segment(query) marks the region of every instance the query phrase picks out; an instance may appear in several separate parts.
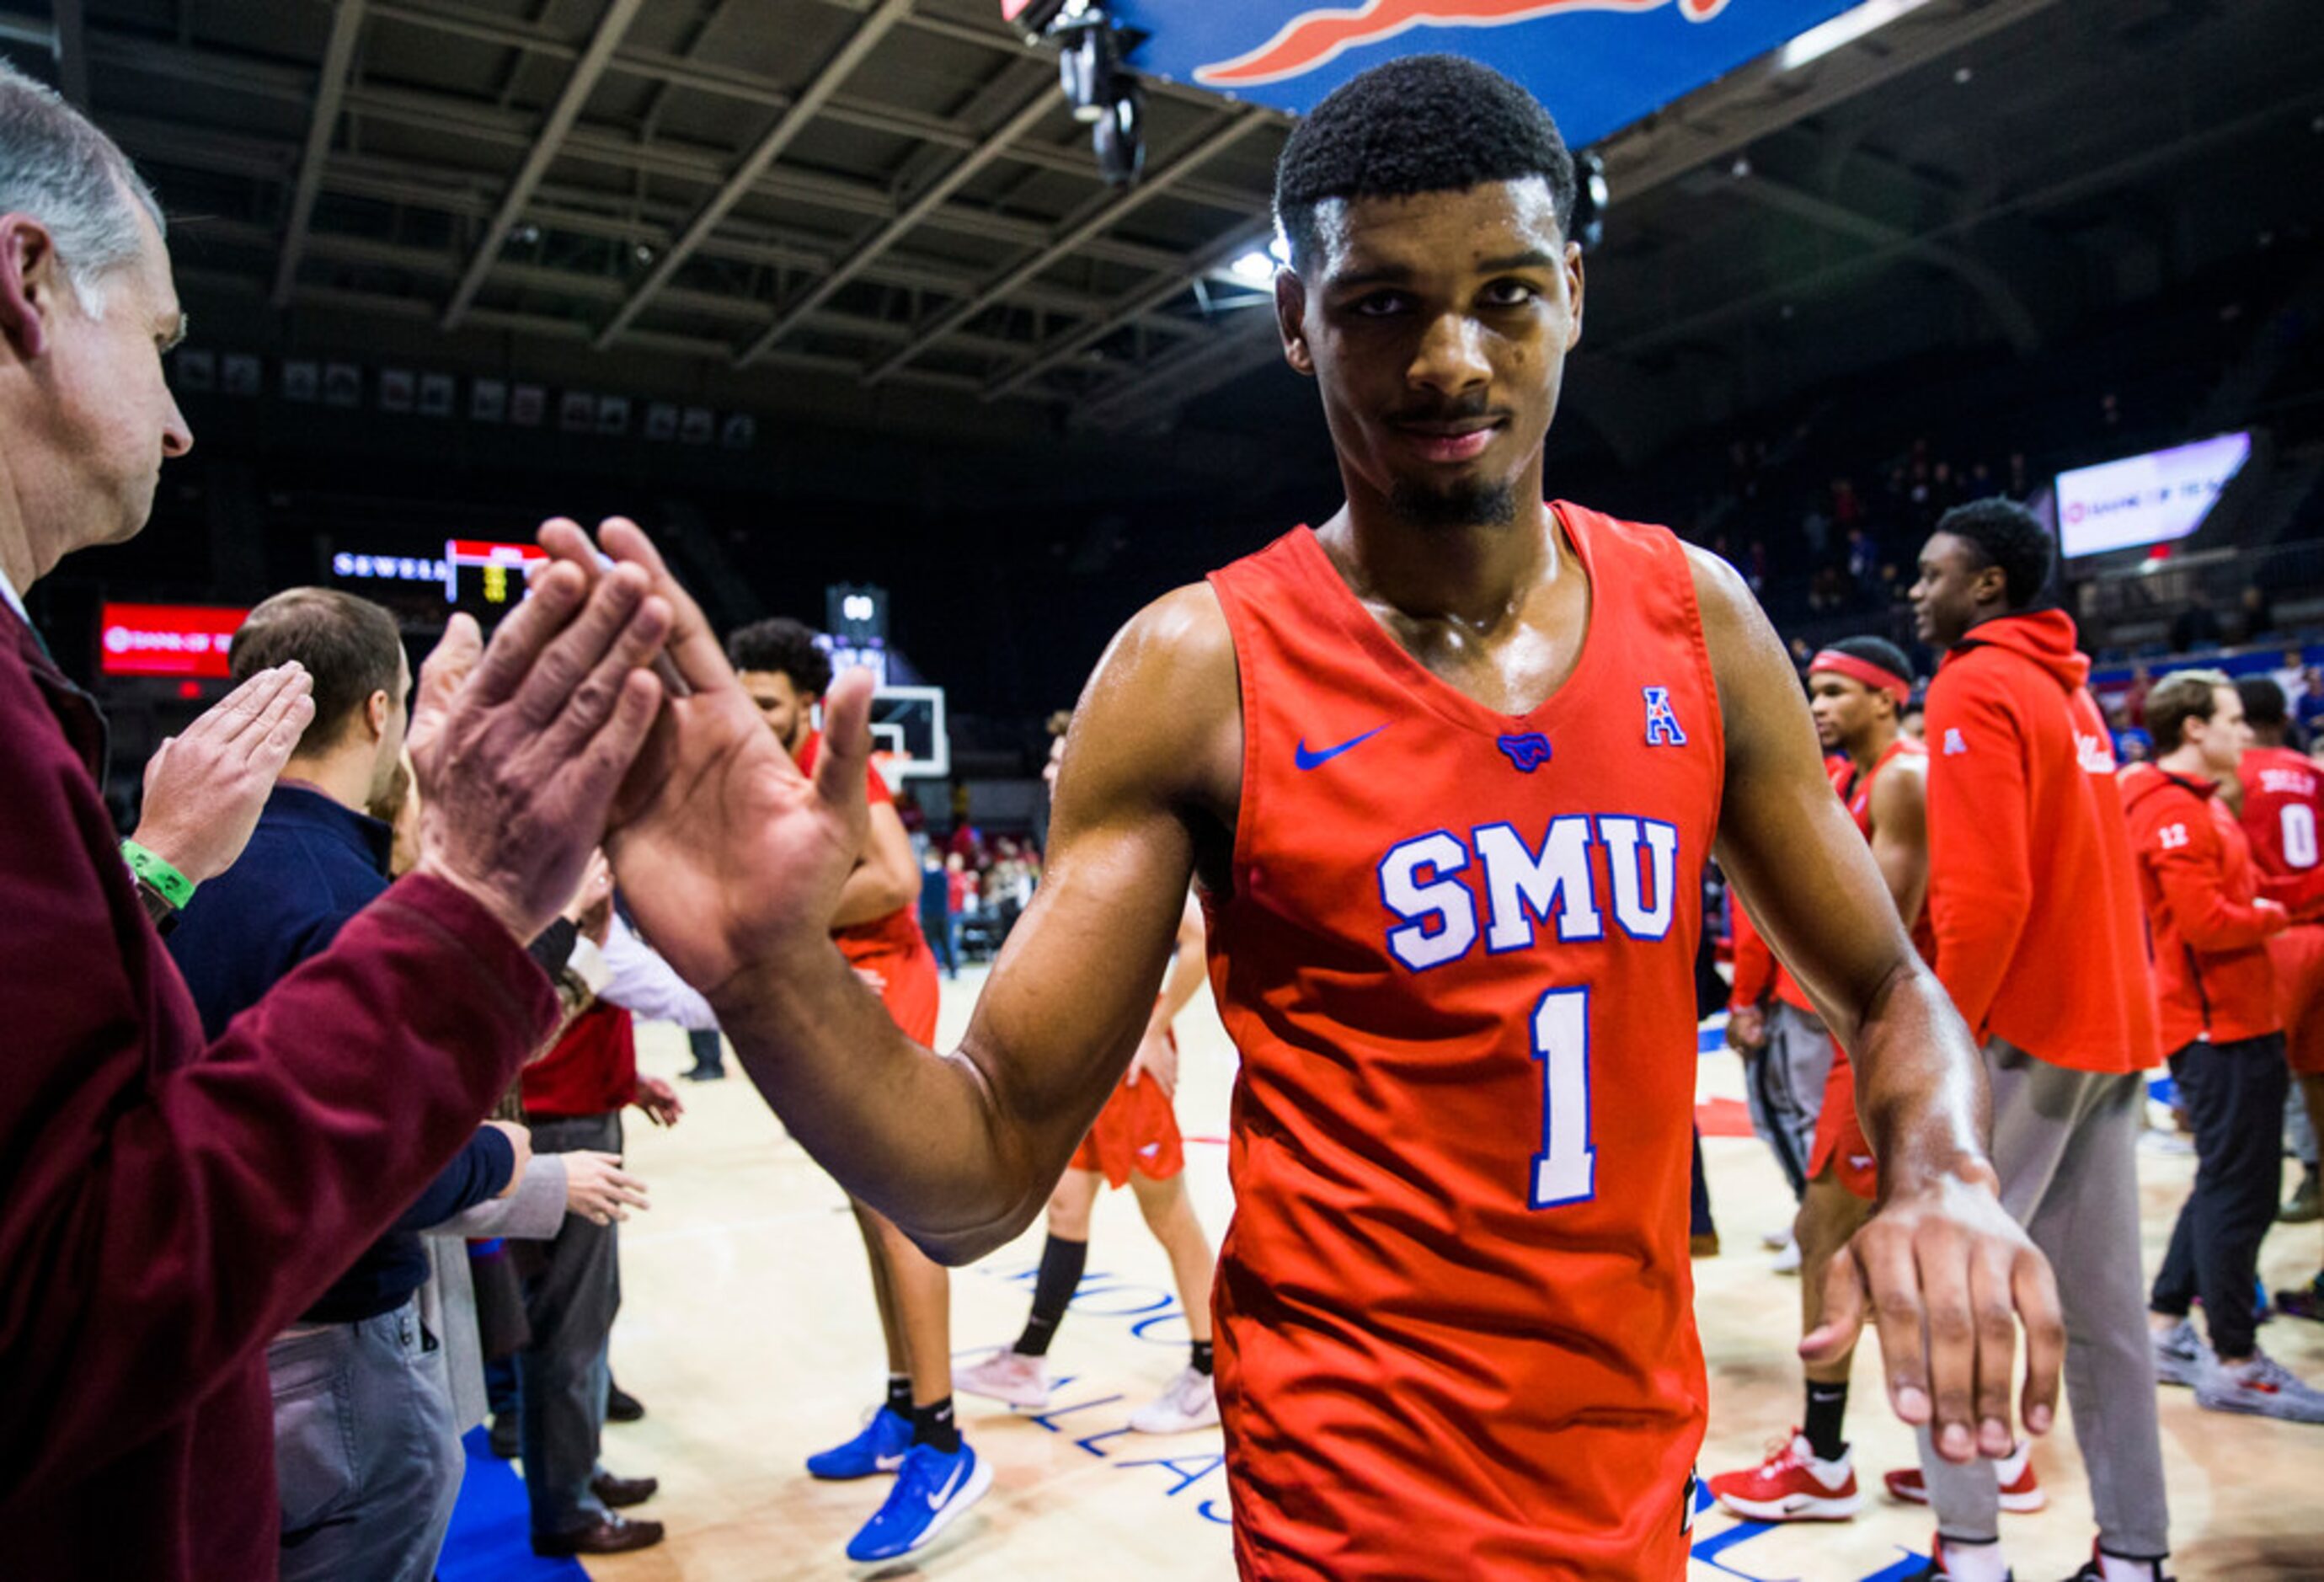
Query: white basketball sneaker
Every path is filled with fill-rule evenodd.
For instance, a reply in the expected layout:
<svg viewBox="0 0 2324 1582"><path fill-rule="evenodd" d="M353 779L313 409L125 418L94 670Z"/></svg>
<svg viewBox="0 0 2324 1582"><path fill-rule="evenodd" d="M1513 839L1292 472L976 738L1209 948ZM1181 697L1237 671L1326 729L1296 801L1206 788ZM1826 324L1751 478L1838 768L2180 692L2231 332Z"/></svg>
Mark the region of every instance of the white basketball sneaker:
<svg viewBox="0 0 2324 1582"><path fill-rule="evenodd" d="M1219 1415L1213 1377L1189 1365L1181 1371L1161 1395L1132 1413L1129 1426L1135 1431L1150 1434L1173 1434L1218 1424Z"/></svg>
<svg viewBox="0 0 2324 1582"><path fill-rule="evenodd" d="M1045 1358L1022 1355L1004 1346L969 1368L954 1373L954 1390L1003 1402L1011 1406L1038 1410L1049 1405L1051 1391Z"/></svg>

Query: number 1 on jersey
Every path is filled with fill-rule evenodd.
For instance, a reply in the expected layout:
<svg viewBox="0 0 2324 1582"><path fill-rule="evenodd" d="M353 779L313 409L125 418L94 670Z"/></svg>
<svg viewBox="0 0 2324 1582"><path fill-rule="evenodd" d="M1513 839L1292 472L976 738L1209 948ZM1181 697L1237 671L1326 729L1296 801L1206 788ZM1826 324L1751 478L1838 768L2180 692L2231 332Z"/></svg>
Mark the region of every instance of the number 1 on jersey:
<svg viewBox="0 0 2324 1582"><path fill-rule="evenodd" d="M1544 1084L1543 1152L1534 1157L1530 1207L1540 1209L1586 1200L1594 1197L1594 1152L1591 1146L1589 1052L1589 988L1552 989L1542 995L1532 1018L1533 1055L1542 1065Z"/></svg>

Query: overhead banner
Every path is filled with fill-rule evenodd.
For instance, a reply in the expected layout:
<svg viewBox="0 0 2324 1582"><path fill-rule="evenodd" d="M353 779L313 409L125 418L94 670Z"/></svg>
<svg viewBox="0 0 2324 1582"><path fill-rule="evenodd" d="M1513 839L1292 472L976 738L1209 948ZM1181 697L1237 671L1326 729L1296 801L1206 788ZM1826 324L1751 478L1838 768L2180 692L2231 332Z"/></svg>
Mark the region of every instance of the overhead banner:
<svg viewBox="0 0 2324 1582"><path fill-rule="evenodd" d="M1855 0L1375 0L1317 5L1291 0L1118 0L1108 8L1118 21L1152 34L1130 60L1139 69L1300 114L1360 71L1400 55L1442 51L1472 57L1524 84L1549 108L1571 146L1591 144L1855 5Z"/></svg>

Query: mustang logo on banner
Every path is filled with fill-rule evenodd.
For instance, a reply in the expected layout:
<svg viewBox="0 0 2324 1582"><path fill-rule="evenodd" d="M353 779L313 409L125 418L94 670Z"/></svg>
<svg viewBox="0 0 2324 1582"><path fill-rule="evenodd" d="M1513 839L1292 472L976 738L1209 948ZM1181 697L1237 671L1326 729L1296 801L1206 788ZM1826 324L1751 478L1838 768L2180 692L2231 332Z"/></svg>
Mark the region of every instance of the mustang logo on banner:
<svg viewBox="0 0 2324 1582"><path fill-rule="evenodd" d="M1304 112L1355 73L1396 55L1443 50L1472 57L1521 81L1548 106L1572 146L1587 146L1844 10L1855 0L1356 0L1344 4L1302 4L1300 0L1117 0L1109 8L1119 22L1151 34L1131 60L1135 68L1291 111Z"/></svg>

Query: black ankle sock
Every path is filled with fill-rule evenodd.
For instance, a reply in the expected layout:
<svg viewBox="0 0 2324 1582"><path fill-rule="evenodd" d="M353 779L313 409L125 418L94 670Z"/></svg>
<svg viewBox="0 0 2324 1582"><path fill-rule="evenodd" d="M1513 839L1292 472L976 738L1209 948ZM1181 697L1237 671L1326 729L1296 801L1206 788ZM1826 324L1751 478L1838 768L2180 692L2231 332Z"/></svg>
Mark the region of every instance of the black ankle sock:
<svg viewBox="0 0 2324 1582"><path fill-rule="evenodd" d="M1210 1376L1213 1372L1213 1343L1210 1341L1193 1341L1191 1346L1190 1365L1197 1373Z"/></svg>
<svg viewBox="0 0 2324 1582"><path fill-rule="evenodd" d="M1806 1403L1803 1433L1809 1441L1812 1454L1820 1460L1835 1461L1848 1450L1843 1432L1849 1387L1847 1383L1827 1383L1809 1381L1806 1385Z"/></svg>
<svg viewBox="0 0 2324 1582"><path fill-rule="evenodd" d="M907 1418L911 1417L914 1410L911 1381L907 1374L890 1374L888 1381L885 1404L887 1409Z"/></svg>
<svg viewBox="0 0 2324 1582"><path fill-rule="evenodd" d="M1030 1316L1024 1331L1013 1348L1019 1355L1044 1357L1080 1282L1085 1267L1088 1244L1085 1240L1070 1240L1052 1235L1046 1240L1037 1281Z"/></svg>
<svg viewBox="0 0 2324 1582"><path fill-rule="evenodd" d="M929 1445L947 1454L956 1453L961 1448L961 1436L954 1414L953 1397L947 1396L927 1406L913 1406L910 1411L914 1424L914 1446Z"/></svg>

